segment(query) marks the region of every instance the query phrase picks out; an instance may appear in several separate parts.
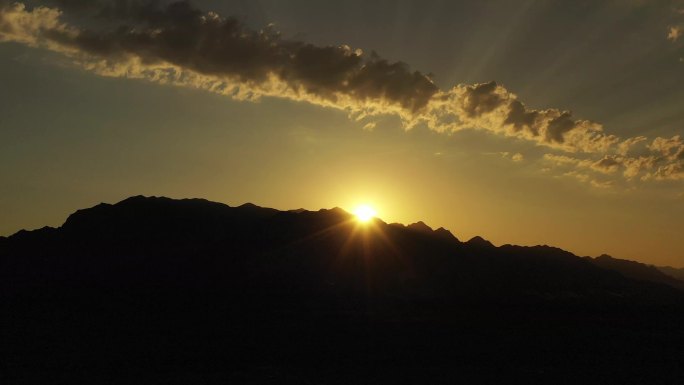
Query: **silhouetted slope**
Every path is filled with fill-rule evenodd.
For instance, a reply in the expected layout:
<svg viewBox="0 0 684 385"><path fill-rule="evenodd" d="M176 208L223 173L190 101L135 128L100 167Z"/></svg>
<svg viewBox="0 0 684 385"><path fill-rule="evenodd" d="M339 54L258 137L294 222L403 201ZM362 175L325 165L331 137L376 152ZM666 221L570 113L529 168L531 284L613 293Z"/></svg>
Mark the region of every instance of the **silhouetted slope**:
<svg viewBox="0 0 684 385"><path fill-rule="evenodd" d="M458 241L458 239L448 230L442 227L440 227L434 231L435 235L441 238L451 240Z"/></svg>
<svg viewBox="0 0 684 385"><path fill-rule="evenodd" d="M675 268L667 266L657 266L656 268L663 273L680 281L684 282L684 268Z"/></svg>
<svg viewBox="0 0 684 385"><path fill-rule="evenodd" d="M421 221L414 223L407 226L406 227L411 230L427 234L432 234L433 232L432 228L428 226L424 223L424 222Z"/></svg>
<svg viewBox="0 0 684 385"><path fill-rule="evenodd" d="M19 232L0 241L0 295L3 349L0 361L8 383L168 383L189 373L220 373L216 381L192 377L179 383L261 383L272 377L279 383L358 383L382 373L373 383L451 383L457 378L470 382L505 373L506 378L567 378L567 373L587 384L596 372L611 373L612 379L623 380L648 373L644 380L680 378L679 361L675 359L684 341L682 292L666 285L630 279L565 251L547 246L525 247L506 245L498 248L478 236L463 244L444 229L432 230L426 224L389 225L378 219L363 225L343 209L279 211L248 204L236 207L196 199L180 200L138 196L112 205L103 204L71 214L62 227Z"/></svg>
<svg viewBox="0 0 684 385"><path fill-rule="evenodd" d="M311 285L314 291L325 282L355 292L365 291L365 280L372 280L376 295L401 296L418 293L436 298L468 300L522 301L565 297L606 300L618 294L623 298L662 300L672 294L662 287L644 285L594 267L591 263L561 250L547 247L522 248L508 245L498 248L480 237L475 237L464 244L419 222L405 227L389 226L376 218L369 227L357 223L350 214L338 208L332 210L283 212L247 204L236 207L196 199L179 201L166 198L148 198L137 196L112 205L102 204L72 214L60 229L46 228L31 232L21 232L9 238L4 251L5 281L12 282L14 278L39 275L44 279L81 279L103 282L133 281L143 270L148 278L184 281L194 280L199 284L229 277L238 282L245 275L270 278L258 283L270 288L277 282L283 285Z"/></svg>
<svg viewBox="0 0 684 385"><path fill-rule="evenodd" d="M315 295L342 295L360 302L367 296L408 300L523 303L545 300L579 300L585 302L647 301L657 303L680 300L680 293L655 283L677 286L678 282L652 268L634 262L602 257L587 260L559 249L545 246L525 247L506 245L498 248L479 236L462 243L445 231L434 231L422 222L406 226L388 225L376 218L370 225L358 224L352 215L339 208L316 211L279 211L248 204L237 207L196 199L178 200L137 196L114 204L103 204L71 214L62 227L19 232L5 240L0 252L3 284L9 290L18 290L23 286L50 285L77 280L109 285L157 283L162 285L229 286L241 291L243 283L261 293L297 288Z"/></svg>
<svg viewBox="0 0 684 385"><path fill-rule="evenodd" d="M466 242L466 244L474 248L483 249L491 249L495 247L492 243L479 236L475 236Z"/></svg>
<svg viewBox="0 0 684 385"><path fill-rule="evenodd" d="M664 273L656 267L629 260L617 259L605 254L593 259L589 258L591 262L600 267L610 270L616 271L628 278L643 281L653 282L672 286L680 289L684 289L684 282Z"/></svg>

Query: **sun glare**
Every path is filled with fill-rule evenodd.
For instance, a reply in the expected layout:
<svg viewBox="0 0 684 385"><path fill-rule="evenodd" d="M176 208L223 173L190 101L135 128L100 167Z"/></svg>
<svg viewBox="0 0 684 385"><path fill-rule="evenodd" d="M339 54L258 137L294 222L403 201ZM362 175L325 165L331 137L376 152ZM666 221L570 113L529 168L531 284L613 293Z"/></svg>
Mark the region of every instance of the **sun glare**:
<svg viewBox="0 0 684 385"><path fill-rule="evenodd" d="M360 222L367 222L369 221L376 216L377 212L371 207L367 205L361 205L357 207L353 211L357 218Z"/></svg>

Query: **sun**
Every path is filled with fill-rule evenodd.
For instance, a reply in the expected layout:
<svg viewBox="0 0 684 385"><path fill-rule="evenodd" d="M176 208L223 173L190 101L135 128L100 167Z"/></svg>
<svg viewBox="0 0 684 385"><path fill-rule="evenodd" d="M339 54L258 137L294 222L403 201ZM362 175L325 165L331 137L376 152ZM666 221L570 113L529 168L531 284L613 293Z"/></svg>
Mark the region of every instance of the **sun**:
<svg viewBox="0 0 684 385"><path fill-rule="evenodd" d="M361 205L356 207L353 211L353 212L356 216L358 221L363 222L367 222L369 221L375 217L377 213L375 209L368 205Z"/></svg>

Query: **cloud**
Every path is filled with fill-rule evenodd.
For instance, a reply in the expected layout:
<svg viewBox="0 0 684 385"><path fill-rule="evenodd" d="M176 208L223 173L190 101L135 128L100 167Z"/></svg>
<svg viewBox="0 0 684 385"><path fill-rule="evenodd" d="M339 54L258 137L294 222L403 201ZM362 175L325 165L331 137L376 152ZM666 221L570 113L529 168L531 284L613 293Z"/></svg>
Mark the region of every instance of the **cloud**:
<svg viewBox="0 0 684 385"><path fill-rule="evenodd" d="M365 130L371 131L374 130L376 126L376 122L367 122L363 127L364 131Z"/></svg>
<svg viewBox="0 0 684 385"><path fill-rule="evenodd" d="M590 181L590 183L593 187L601 189L608 189L612 187L613 187L614 183L611 181L600 181L594 179Z"/></svg>
<svg viewBox="0 0 684 385"><path fill-rule="evenodd" d="M72 39L78 36L77 30L61 22L60 19L62 12L56 9L42 7L36 8L31 11L27 11L25 6L21 3L9 4L8 2L0 1L0 42L14 42L28 45L34 47L42 47L66 53L74 53L74 50L69 50L61 45L57 40Z"/></svg>
<svg viewBox="0 0 684 385"><path fill-rule="evenodd" d="M587 174L576 171L570 171L563 174L565 176L574 178L581 182L586 182L584 183L590 182L590 176Z"/></svg>
<svg viewBox="0 0 684 385"><path fill-rule="evenodd" d="M273 96L305 101L343 109L359 114L395 113L407 117L423 110L438 89L426 75L410 70L405 63L389 62L375 55L362 59L362 52L344 45L320 47L307 43L282 39L271 26L258 31L251 31L235 19L221 17L214 13L203 13L186 2L174 2L165 7L156 7L151 3L141 3L135 8L136 2L118 2L100 8L99 15L125 20L114 28L98 30L68 26L60 21L63 12L54 8L40 7L28 9L22 4L4 5L0 14L0 39L45 48L65 54L87 69L102 75L149 79L153 81L201 88L240 99L253 99L265 96ZM83 2L70 2L72 7ZM127 7L114 7L126 3Z"/></svg>
<svg viewBox="0 0 684 385"><path fill-rule="evenodd" d="M625 156L632 151L634 147L640 143L646 142L649 138L642 136L638 136L636 137L628 138L618 144L616 152L621 155Z"/></svg>
<svg viewBox="0 0 684 385"><path fill-rule="evenodd" d="M163 6L156 1L100 1L56 0L45 2L54 6L27 7L22 4L0 0L0 40L44 48L64 55L83 68L103 76L134 78L165 84L198 88L241 100L254 100L264 97L275 97L305 102L345 111L367 129L375 127L374 116L397 115L407 130L419 124L438 132L449 133L466 129L476 129L529 142L567 155L544 157L545 161L588 172L617 176L620 169L626 180L684 180L682 143L679 137L648 139L642 136L623 138L605 132L599 123L574 118L571 112L559 109L534 109L527 106L512 92L494 81L480 84L460 84L445 90L439 89L429 77L401 62L391 62L373 53L367 54L346 45L318 46L305 42L283 38L271 24L256 32L235 19L197 9L185 1L176 1ZM524 159L521 153L510 158L518 162Z"/></svg>
<svg viewBox="0 0 684 385"><path fill-rule="evenodd" d="M684 180L684 165L681 161L676 163L671 163L660 166L651 174L648 174L645 179L653 178L657 180Z"/></svg>
<svg viewBox="0 0 684 385"><path fill-rule="evenodd" d="M604 152L620 141L618 137L604 133L601 125L590 121L574 119L569 111L563 111L556 109L536 110L527 108L523 103L517 100L517 96L495 82L473 85L458 85L450 90L437 93L426 107L425 111L418 115L418 120L424 121L431 129L441 132L450 132L473 128L486 130L496 134L528 140L544 146L555 148L568 152L582 152L587 153Z"/></svg>
<svg viewBox="0 0 684 385"><path fill-rule="evenodd" d="M668 30L667 38L668 40L672 40L674 42L678 40L682 35L684 31L681 26L670 26Z"/></svg>
<svg viewBox="0 0 684 385"><path fill-rule="evenodd" d="M546 163L565 170L570 169L576 172L584 172L591 171L599 174L610 175L622 171L621 175L628 181L638 179L642 181L653 180L661 181L670 180L675 181L684 179L684 152L681 141L678 136L669 139L657 137L648 147L655 151L646 155L632 156L618 155L605 155L601 158L594 160L590 158L578 158L565 155L546 154L542 157Z"/></svg>
<svg viewBox="0 0 684 385"><path fill-rule="evenodd" d="M623 176L629 180L631 180L635 178L644 172L647 173L641 178L647 179L649 178L645 175L649 175L648 170L651 170L655 168L658 159L654 156L641 156L634 158L626 158L622 163L624 167Z"/></svg>
<svg viewBox="0 0 684 385"><path fill-rule="evenodd" d="M647 146L650 149L655 152L660 153L664 157L671 160L684 160L684 143L678 134L670 138L663 138L659 137L655 138L651 144Z"/></svg>
<svg viewBox="0 0 684 385"><path fill-rule="evenodd" d="M563 177L567 177L572 178L578 181L589 185L595 188L605 190L614 187L614 182L610 180L602 180L594 179L591 175L576 170L572 170L562 174Z"/></svg>
<svg viewBox="0 0 684 385"><path fill-rule="evenodd" d="M515 162L521 162L525 159L524 158L523 154L519 153L516 153L511 156L511 160Z"/></svg>
<svg viewBox="0 0 684 385"><path fill-rule="evenodd" d="M524 155L520 153L500 152L498 153L493 153L499 155L503 158L505 159L509 159L514 162L518 163L523 161L524 159Z"/></svg>
<svg viewBox="0 0 684 385"><path fill-rule="evenodd" d="M591 168L596 171L607 174L613 173L617 171L621 163L617 157L606 155L601 159L591 164Z"/></svg>
<svg viewBox="0 0 684 385"><path fill-rule="evenodd" d="M557 166L572 166L578 168L590 168L592 164L593 164L591 160L580 159L572 157L566 155L544 154L543 159Z"/></svg>
<svg viewBox="0 0 684 385"><path fill-rule="evenodd" d="M684 23L682 23L682 17L684 14L684 8L674 8L673 11L674 15L673 16L673 23L667 27L667 33L666 38L674 43L680 39L684 33Z"/></svg>

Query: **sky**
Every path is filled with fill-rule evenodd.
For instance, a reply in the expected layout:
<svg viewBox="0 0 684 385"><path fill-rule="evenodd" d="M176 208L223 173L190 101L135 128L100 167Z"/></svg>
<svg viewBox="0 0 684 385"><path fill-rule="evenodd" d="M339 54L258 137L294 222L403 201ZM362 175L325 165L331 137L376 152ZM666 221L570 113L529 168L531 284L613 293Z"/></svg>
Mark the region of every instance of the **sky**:
<svg viewBox="0 0 684 385"><path fill-rule="evenodd" d="M180 198L199 197L236 206L248 202L280 209L373 206L384 222L424 222L434 228L445 227L464 241L478 234L496 244L553 245L581 255L609 255L653 264L684 266L684 1L509 0L493 1L168 1L0 0L0 236L44 226L59 226L75 210L140 194Z"/></svg>

